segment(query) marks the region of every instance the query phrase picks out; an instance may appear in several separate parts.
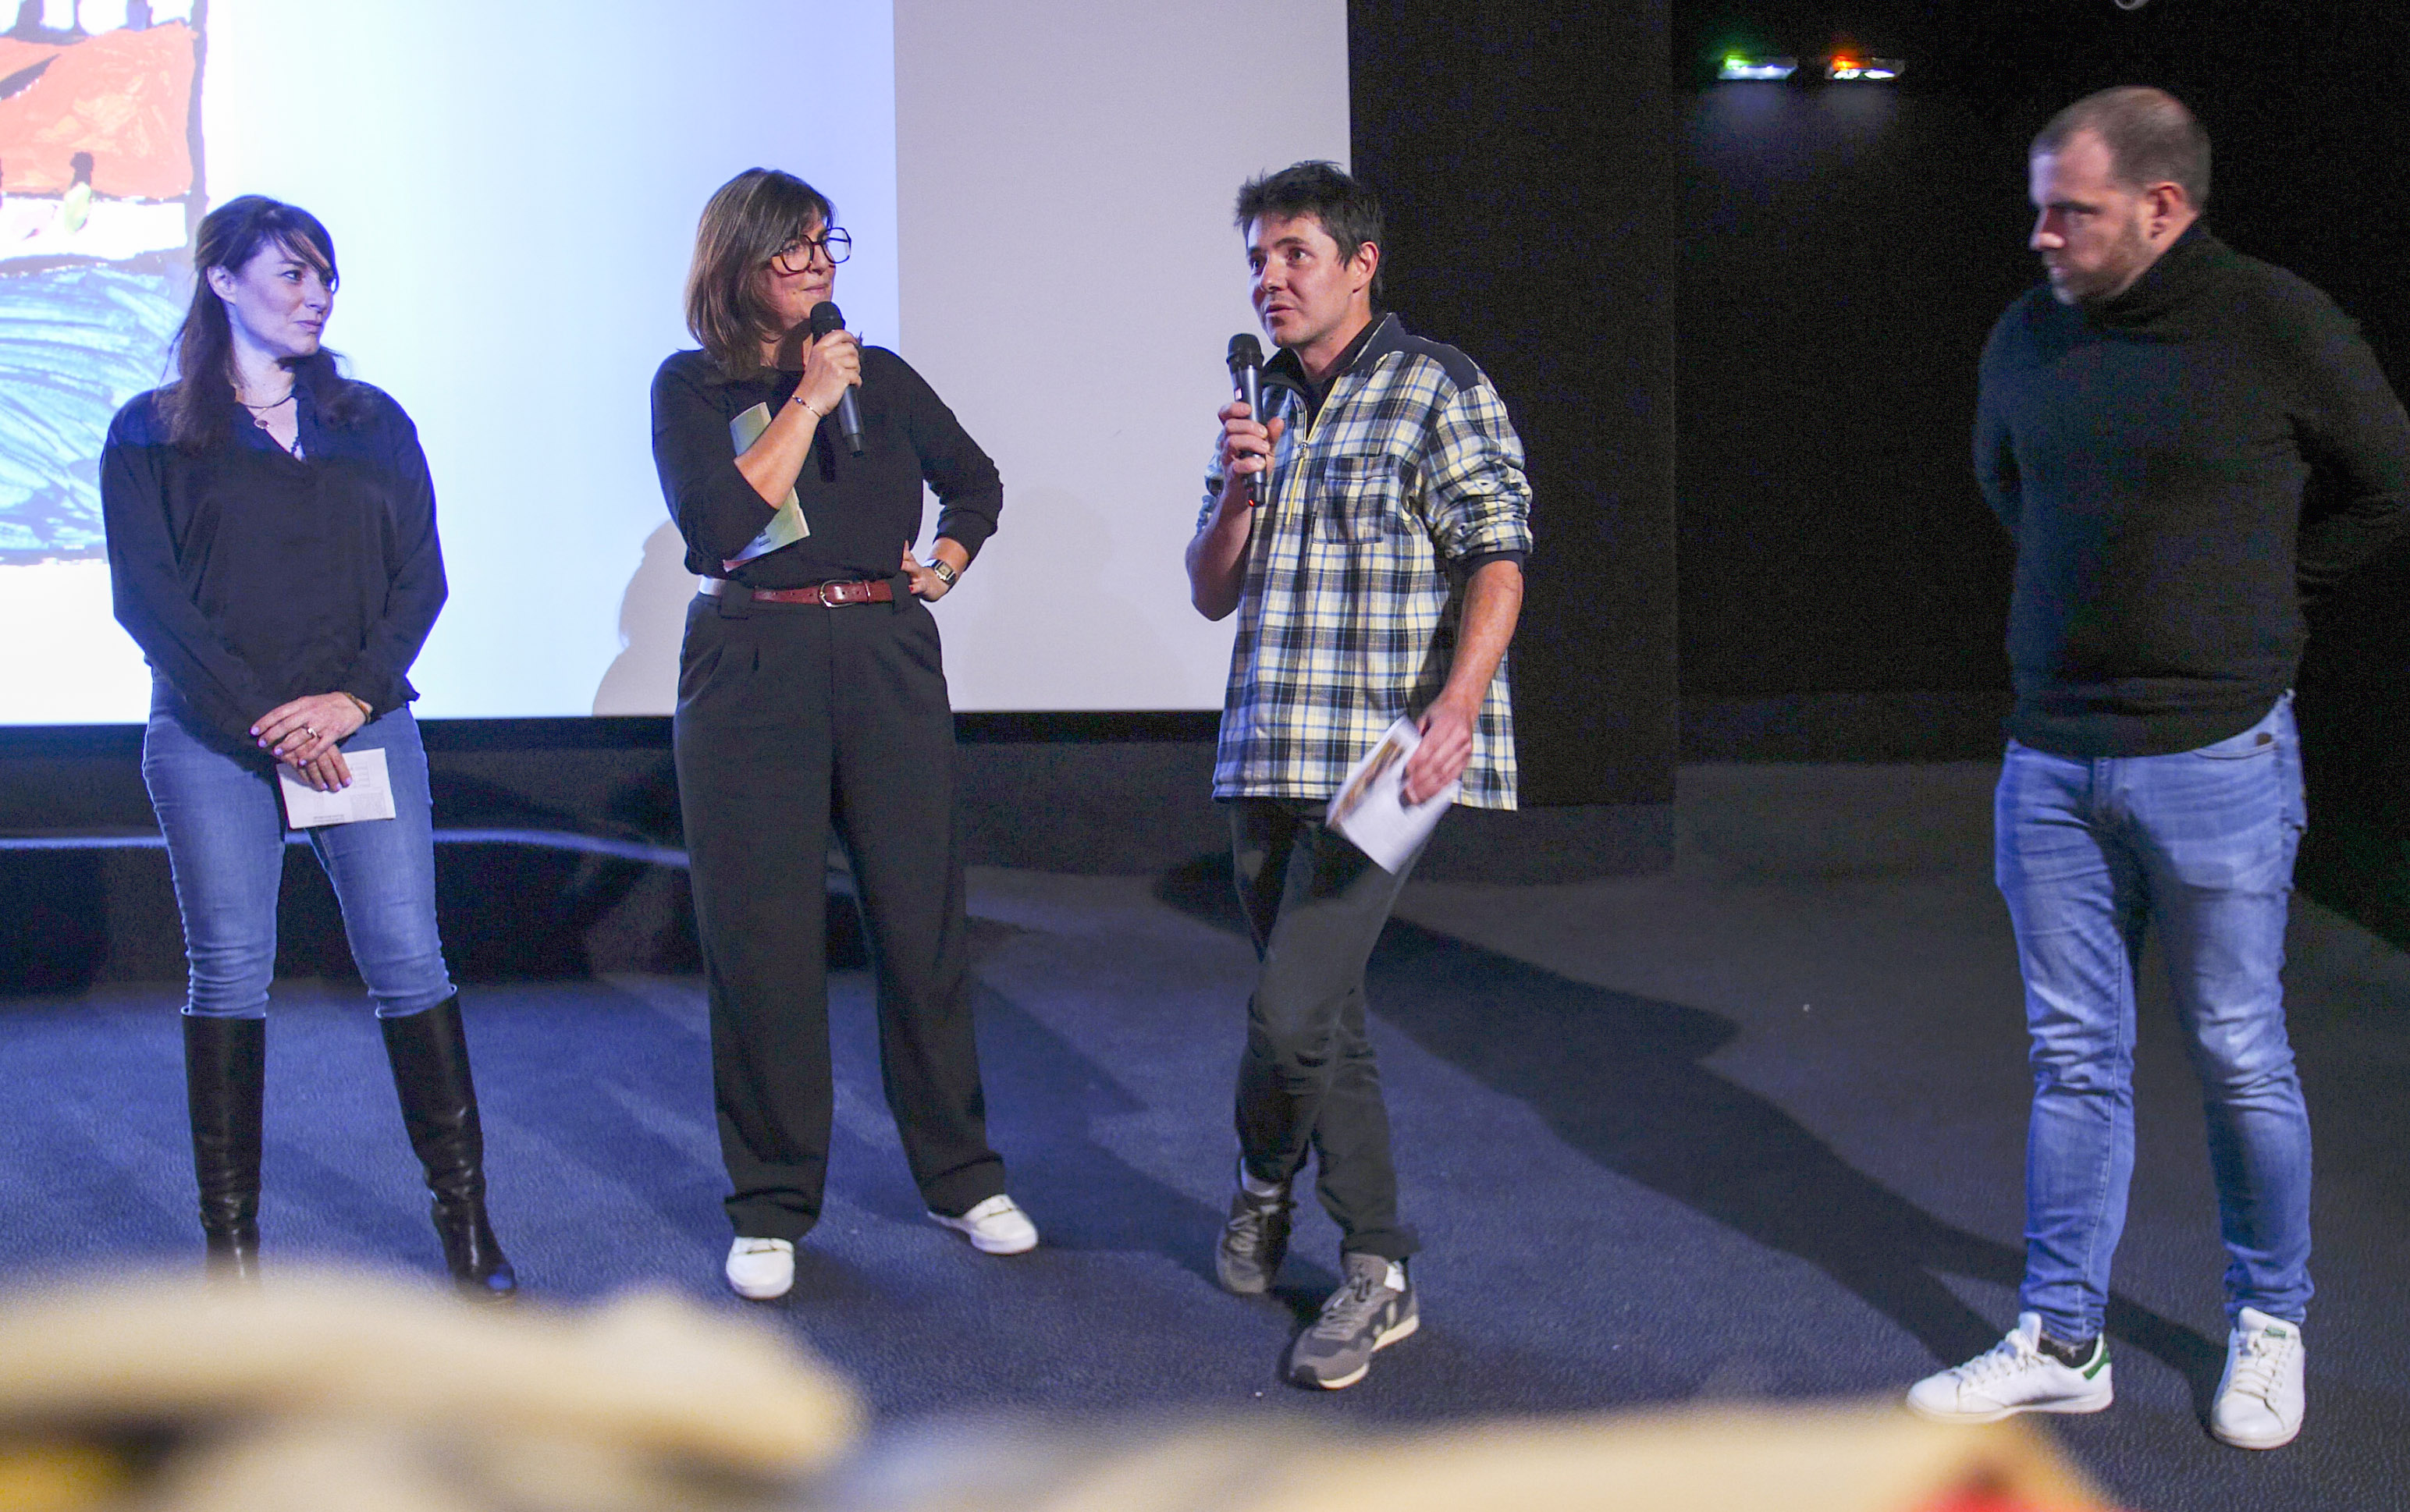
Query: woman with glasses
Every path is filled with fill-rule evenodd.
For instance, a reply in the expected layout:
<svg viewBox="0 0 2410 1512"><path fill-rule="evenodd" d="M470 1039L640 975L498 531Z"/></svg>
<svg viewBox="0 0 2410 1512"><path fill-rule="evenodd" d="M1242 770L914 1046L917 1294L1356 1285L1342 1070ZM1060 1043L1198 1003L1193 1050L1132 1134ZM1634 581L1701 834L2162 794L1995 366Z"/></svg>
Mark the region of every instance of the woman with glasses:
<svg viewBox="0 0 2410 1512"><path fill-rule="evenodd" d="M515 1284L486 1214L482 1131L458 1007L438 939L428 776L406 676L446 597L428 470L409 416L381 390L342 378L321 340L338 281L330 238L306 210L247 194L212 210L198 226L192 302L176 341L178 382L134 398L113 420L101 461L101 488L116 612L154 671L141 769L167 848L191 974L183 1030L193 1149L211 1267L247 1278L257 1267L265 1035L286 835L279 776L322 793L352 786L356 769L383 768L393 813L306 830L339 900L354 958L375 1006L412 1144L423 1165L447 1266L462 1291L480 1301L510 1297Z"/></svg>
<svg viewBox="0 0 2410 1512"><path fill-rule="evenodd" d="M1002 495L995 468L920 375L891 351L860 345L824 311L851 243L824 195L790 173L752 168L721 186L703 211L686 292L687 323L702 348L669 356L652 384L653 447L663 493L703 587L688 611L674 730L675 757L708 992L716 1099L733 1234L725 1276L740 1296L766 1301L791 1288L794 1246L820 1215L833 1100L825 977L826 851L832 824L848 852L874 960L884 1088L929 1216L991 1255L1028 1251L1038 1235L1007 1192L1002 1160L988 1145L971 1011L964 875L952 823L953 728L936 623L926 605L948 593L995 526ZM924 482L941 506L929 562L915 556Z"/></svg>

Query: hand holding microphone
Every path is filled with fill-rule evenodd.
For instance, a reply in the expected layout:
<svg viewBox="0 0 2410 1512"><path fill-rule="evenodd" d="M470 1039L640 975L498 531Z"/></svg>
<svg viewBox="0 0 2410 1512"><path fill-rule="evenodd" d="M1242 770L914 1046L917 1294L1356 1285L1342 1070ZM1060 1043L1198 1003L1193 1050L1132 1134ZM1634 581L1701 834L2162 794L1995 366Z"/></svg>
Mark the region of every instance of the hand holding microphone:
<svg viewBox="0 0 2410 1512"><path fill-rule="evenodd" d="M1225 427L1222 460L1226 476L1244 488L1245 501L1251 506L1261 504L1272 459L1272 449L1283 430L1283 423L1275 419L1267 424L1261 418L1263 349L1254 336L1241 333L1230 339L1227 360L1238 399L1220 412Z"/></svg>
<svg viewBox="0 0 2410 1512"><path fill-rule="evenodd" d="M852 455L861 456L864 451L857 390L860 381L860 349L855 341L828 342L825 338L844 331L844 320L837 305L824 300L814 307L809 315L810 342L806 349L805 374L796 393L819 395L831 377L841 381L834 404L839 433ZM829 358L828 367L815 370L824 353ZM814 403L813 408L828 412L822 406Z"/></svg>

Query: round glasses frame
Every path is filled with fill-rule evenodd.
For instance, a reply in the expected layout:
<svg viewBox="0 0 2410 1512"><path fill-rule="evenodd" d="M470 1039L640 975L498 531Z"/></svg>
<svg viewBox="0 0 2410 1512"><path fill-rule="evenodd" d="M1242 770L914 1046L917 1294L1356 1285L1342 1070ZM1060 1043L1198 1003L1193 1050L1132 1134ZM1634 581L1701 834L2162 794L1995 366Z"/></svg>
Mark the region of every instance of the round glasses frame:
<svg viewBox="0 0 2410 1512"><path fill-rule="evenodd" d="M793 276L807 271L815 252L824 255L832 266L844 264L850 255L851 238L847 231L840 228L829 230L818 238L807 237L796 238L780 249L770 260L779 273Z"/></svg>

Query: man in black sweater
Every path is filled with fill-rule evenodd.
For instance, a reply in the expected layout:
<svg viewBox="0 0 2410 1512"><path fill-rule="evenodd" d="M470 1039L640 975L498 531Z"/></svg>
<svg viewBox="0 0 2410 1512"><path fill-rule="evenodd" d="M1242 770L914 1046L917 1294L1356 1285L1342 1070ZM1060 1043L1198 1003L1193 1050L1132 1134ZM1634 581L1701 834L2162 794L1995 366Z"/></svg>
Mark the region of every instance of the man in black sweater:
<svg viewBox="0 0 2410 1512"><path fill-rule="evenodd" d="M2134 969L2146 922L2156 921L2204 1098L2228 1264L2229 1354L2210 1426L2227 1444L2267 1449L2290 1441L2301 1423L2311 1173L2308 1119L2285 1026L2279 974L2294 853L2305 821L2289 688L2305 638L2301 600L2385 545L2410 498L2410 423L2350 320L2298 277L2228 250L2198 220L2208 191L2209 142L2185 106L2157 90L2121 88L2086 97L2057 115L2032 145L2033 246L2049 276L2000 319L1982 355L1974 462L1985 496L2018 545L2008 642L2017 695L1996 807L1996 873L2016 929L2036 1077L2027 1156L2027 1258L2018 1327L1995 1350L1916 1384L1909 1404L1926 1417L1974 1422L2027 1411L2098 1412L2112 1400L2103 1318L2133 1160Z"/></svg>

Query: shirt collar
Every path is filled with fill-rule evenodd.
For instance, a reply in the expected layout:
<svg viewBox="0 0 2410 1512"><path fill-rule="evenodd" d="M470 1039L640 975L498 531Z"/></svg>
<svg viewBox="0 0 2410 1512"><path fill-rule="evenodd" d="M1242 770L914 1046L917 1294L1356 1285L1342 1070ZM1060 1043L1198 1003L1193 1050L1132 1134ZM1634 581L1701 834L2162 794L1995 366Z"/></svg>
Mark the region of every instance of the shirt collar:
<svg viewBox="0 0 2410 1512"><path fill-rule="evenodd" d="M1376 360L1393 343L1398 323L1394 313L1379 313L1348 344L1323 380L1317 382L1307 376L1293 349L1280 349L1266 365L1268 372L1278 376L1308 397L1310 410L1317 413L1321 404L1338 380Z"/></svg>

